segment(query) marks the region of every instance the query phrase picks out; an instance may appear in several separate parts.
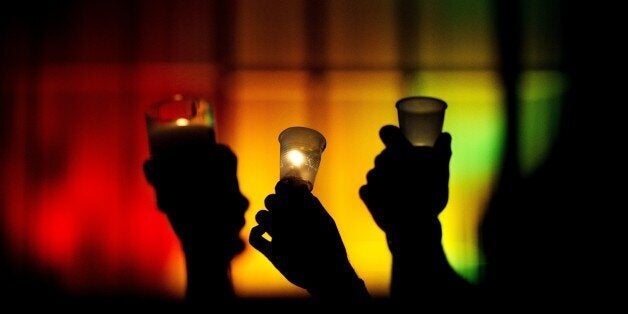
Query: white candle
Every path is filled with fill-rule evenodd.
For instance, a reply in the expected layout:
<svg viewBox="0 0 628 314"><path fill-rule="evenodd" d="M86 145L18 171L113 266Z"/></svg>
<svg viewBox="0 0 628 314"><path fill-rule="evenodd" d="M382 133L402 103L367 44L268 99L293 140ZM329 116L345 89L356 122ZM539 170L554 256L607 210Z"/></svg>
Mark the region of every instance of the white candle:
<svg viewBox="0 0 628 314"><path fill-rule="evenodd" d="M151 155L156 156L179 154L192 154L206 148L215 143L213 127L214 123L213 116L209 102L201 98L184 97L183 95L177 94L172 97L156 103L150 107L146 114L149 142L149 148Z"/></svg>
<svg viewBox="0 0 628 314"><path fill-rule="evenodd" d="M172 123L154 126L149 132L150 151L153 156L157 155L171 154L179 152L201 149L214 143L214 133L212 128L206 125L191 124L185 119L179 119Z"/></svg>

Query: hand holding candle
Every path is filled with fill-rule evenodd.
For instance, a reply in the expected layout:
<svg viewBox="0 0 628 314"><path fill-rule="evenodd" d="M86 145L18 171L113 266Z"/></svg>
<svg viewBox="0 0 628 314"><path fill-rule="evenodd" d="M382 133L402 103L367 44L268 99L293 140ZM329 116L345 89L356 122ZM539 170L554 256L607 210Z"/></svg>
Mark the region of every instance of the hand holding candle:
<svg viewBox="0 0 628 314"><path fill-rule="evenodd" d="M317 131L309 128L301 127L292 127L285 130L279 135L280 149L280 179L289 178L297 178L307 182L309 190L312 190L314 182L320 162L322 153L325 149L326 143L324 136Z"/></svg>
<svg viewBox="0 0 628 314"><path fill-rule="evenodd" d="M321 155L327 145L323 135L315 130L303 127L290 127L279 134L280 150L280 180L275 187L275 194L268 195L264 201L267 209L259 211L255 217L258 225L252 228L249 237L250 244L264 255L291 283L308 290L314 299L329 304L366 302L370 298L364 283L358 276L347 258L346 250L334 221L321 203L311 192L321 159Z"/></svg>

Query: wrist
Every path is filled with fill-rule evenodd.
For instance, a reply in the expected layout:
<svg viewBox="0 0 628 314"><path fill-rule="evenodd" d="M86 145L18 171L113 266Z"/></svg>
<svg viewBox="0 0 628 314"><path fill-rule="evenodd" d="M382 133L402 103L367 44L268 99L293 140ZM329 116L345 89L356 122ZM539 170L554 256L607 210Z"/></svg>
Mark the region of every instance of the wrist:
<svg viewBox="0 0 628 314"><path fill-rule="evenodd" d="M442 236L442 231L440 223L437 218L432 219L434 220L424 221L418 224L404 225L397 226L386 232L386 236L388 247L392 254L401 253L402 250L408 250L413 252L422 251L427 251L442 250L442 246L441 242Z"/></svg>
<svg viewBox="0 0 628 314"><path fill-rule="evenodd" d="M307 289L311 296L315 299L324 302L336 301L355 302L363 302L370 299L370 296L362 279L360 279L351 266L349 266L349 269L335 276L323 281L312 287Z"/></svg>

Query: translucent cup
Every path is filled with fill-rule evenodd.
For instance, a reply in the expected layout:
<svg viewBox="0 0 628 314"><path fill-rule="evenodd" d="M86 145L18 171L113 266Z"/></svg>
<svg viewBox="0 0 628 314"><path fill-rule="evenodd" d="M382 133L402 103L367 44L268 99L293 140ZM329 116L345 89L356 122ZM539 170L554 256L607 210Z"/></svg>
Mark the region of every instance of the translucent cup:
<svg viewBox="0 0 628 314"><path fill-rule="evenodd" d="M307 182L309 189L312 190L316 175L320 164L322 152L326 149L326 141L323 135L317 131L309 128L301 127L291 127L281 132L278 139L280 143L280 179L288 178L292 177L301 179Z"/></svg>
<svg viewBox="0 0 628 314"><path fill-rule="evenodd" d="M146 119L149 141L149 149L151 156L163 156L197 151L215 143L214 128L214 118L210 104L202 98L188 97L178 94L158 102L151 106L146 113Z"/></svg>
<svg viewBox="0 0 628 314"><path fill-rule="evenodd" d="M411 143L416 146L433 146L435 142L442 130L444 119L445 110L448 106L443 100L431 97L416 96L399 99L396 103L396 107L398 112L399 125L402 132Z"/></svg>

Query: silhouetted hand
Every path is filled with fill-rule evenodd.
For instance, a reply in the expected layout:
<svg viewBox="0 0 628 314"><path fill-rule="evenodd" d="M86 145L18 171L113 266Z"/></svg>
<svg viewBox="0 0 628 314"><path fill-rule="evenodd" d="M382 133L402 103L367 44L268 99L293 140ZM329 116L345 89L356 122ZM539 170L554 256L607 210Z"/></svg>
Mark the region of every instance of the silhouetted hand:
<svg viewBox="0 0 628 314"><path fill-rule="evenodd" d="M375 158L375 168L369 171L367 175L367 184L361 187L360 196L367 206L377 224L386 234L389 240L389 244L394 244L400 238L402 233L412 233L427 231L432 234L432 238L440 241L440 226L437 219L438 214L446 207L448 197L449 163L451 155L451 136L445 132L441 134L433 147L415 147L405 137L398 127L386 126L380 130L380 136L386 148ZM417 230L418 225L429 230Z"/></svg>
<svg viewBox="0 0 628 314"><path fill-rule="evenodd" d="M375 168L367 173L367 185L361 186L360 195L380 228L386 233L389 247L393 256L393 266L391 284L391 297L397 301L417 302L417 297L423 297L420 301L434 302L438 297L444 297L443 290L451 291L468 287L467 283L452 269L447 260L441 242L442 233L438 215L446 206L448 198L449 163L451 155L451 136L445 132L441 134L433 147L414 147L404 136L398 127L386 126L380 130L380 136L386 147L375 159Z"/></svg>
<svg viewBox="0 0 628 314"><path fill-rule="evenodd" d="M244 213L248 206L248 201L240 192L236 174L237 166L236 156L226 146L213 144L206 147L166 155L154 156L143 165L146 177L155 190L159 209L167 214L169 220L182 245L185 254L188 276L188 296L207 298L209 293L218 294L233 295L229 274L230 260L243 249L243 242L239 237L239 232L244 225Z"/></svg>
<svg viewBox="0 0 628 314"><path fill-rule="evenodd" d="M284 179L277 183L275 189L276 193L266 197L265 204L268 210L260 210L256 216L257 225L251 231L249 240L252 246L264 254L283 275L292 283L308 290L313 297L323 300L350 301L359 301L369 299L368 293L362 281L358 277L348 260L345 248L334 221L316 197L312 195L304 181L297 179ZM261 236L267 232L272 238L271 242Z"/></svg>

